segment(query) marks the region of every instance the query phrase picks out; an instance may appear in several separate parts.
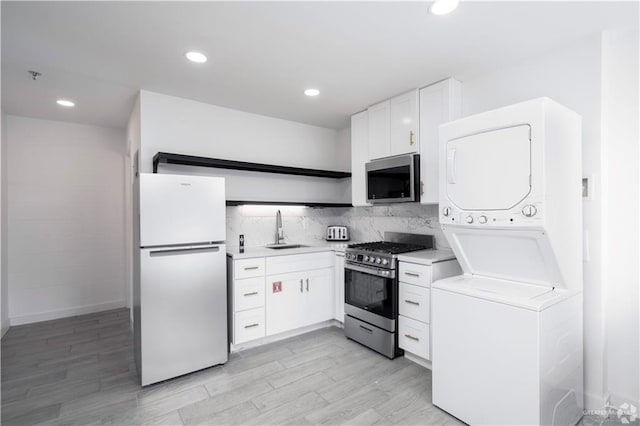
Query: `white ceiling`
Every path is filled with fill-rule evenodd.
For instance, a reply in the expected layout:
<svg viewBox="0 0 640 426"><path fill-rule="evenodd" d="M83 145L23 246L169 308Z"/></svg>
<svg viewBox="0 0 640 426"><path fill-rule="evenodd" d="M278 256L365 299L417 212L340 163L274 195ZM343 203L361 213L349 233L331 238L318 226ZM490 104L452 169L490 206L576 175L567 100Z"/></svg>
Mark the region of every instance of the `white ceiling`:
<svg viewBox="0 0 640 426"><path fill-rule="evenodd" d="M428 2L25 2L2 2L2 107L7 113L125 128L136 92L141 88L247 111L332 128L347 127L349 115L385 98L450 76L459 77L485 71L551 50L607 28L638 26L638 2L463 2L453 14L440 17L427 14ZM207 54L210 60L202 66L189 63L182 55L188 50L199 50ZM57 98L72 98L78 106L66 110L54 104ZM322 90L317 98L304 97L303 90L310 87ZM33 69L44 74L39 81L32 81L26 71Z"/></svg>

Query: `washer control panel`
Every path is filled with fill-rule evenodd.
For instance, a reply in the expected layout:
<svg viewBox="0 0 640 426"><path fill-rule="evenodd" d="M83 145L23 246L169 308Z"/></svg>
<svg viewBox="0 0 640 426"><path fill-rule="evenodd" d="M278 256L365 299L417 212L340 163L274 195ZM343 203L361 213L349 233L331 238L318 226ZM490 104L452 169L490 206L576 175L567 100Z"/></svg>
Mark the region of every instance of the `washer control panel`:
<svg viewBox="0 0 640 426"><path fill-rule="evenodd" d="M543 207L543 203L535 200L528 199L509 210L483 211L476 211L462 210L452 205L441 205L439 214L440 224L457 224L474 227L532 226L531 225L539 226L544 223Z"/></svg>

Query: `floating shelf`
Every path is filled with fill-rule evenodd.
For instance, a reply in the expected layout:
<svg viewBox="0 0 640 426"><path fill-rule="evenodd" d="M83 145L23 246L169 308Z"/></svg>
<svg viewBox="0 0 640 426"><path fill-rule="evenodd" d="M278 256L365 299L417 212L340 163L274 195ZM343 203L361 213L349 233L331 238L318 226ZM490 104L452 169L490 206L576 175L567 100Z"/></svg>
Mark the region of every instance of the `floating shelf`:
<svg viewBox="0 0 640 426"><path fill-rule="evenodd" d="M352 204L342 203L333 203L325 202L327 203L317 202L289 202L267 201L247 201L231 200L227 200L226 203L227 206L254 205L293 205L297 206L318 207L353 207Z"/></svg>
<svg viewBox="0 0 640 426"><path fill-rule="evenodd" d="M341 179L351 177L351 173L345 172L311 169L256 163L229 160L170 153L158 152L153 159L153 172L157 173L159 163L206 167L246 171L306 176L336 179Z"/></svg>

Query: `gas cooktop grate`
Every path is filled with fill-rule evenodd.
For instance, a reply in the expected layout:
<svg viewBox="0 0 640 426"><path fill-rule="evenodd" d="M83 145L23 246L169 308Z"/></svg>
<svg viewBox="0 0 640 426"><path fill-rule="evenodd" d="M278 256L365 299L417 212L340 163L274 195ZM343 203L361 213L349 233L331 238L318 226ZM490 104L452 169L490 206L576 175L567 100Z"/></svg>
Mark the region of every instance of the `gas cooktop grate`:
<svg viewBox="0 0 640 426"><path fill-rule="evenodd" d="M398 254L415 251L424 250L430 248L426 246L417 244L391 242L379 241L377 242L354 244L349 245L348 248L366 251L391 254Z"/></svg>

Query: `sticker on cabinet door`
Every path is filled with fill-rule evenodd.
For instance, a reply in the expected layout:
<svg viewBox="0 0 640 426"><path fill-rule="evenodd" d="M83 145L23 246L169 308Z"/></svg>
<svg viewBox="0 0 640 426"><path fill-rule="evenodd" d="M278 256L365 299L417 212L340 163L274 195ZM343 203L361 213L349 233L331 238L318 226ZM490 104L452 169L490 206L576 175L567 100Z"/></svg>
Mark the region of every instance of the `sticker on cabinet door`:
<svg viewBox="0 0 640 426"><path fill-rule="evenodd" d="M272 285L272 292L274 293L281 292L282 290L282 282L280 281L276 282L273 282Z"/></svg>

